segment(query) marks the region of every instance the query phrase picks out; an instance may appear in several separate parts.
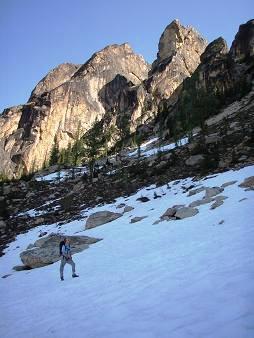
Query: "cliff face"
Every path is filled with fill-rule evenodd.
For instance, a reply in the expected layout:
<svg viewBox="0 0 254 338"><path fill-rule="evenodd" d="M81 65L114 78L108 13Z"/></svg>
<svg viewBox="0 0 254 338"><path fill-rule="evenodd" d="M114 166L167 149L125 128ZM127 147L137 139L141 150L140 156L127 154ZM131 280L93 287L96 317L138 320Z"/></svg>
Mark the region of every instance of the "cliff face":
<svg viewBox="0 0 254 338"><path fill-rule="evenodd" d="M131 87L129 83L126 88L121 87L121 93L118 92L118 105L116 102L109 104L105 108L108 113L104 120L104 125L111 123L118 125L117 121L121 120L124 117L128 122L128 127L130 132L134 132L136 128L152 121L157 116L159 103L164 99L170 99L173 103L178 96L179 90L184 79L192 74L200 63L200 56L204 51L208 43L202 38L200 34L190 27L185 27L177 20L175 20L167 26L160 38L158 49L157 58L153 63L151 68L148 74L148 78L138 85ZM107 96L110 98L116 96L116 92L114 87L114 92ZM112 89L114 86L113 82L108 85ZM123 106L123 101L127 101L129 104ZM108 118L111 114L112 119Z"/></svg>
<svg viewBox="0 0 254 338"><path fill-rule="evenodd" d="M149 92L154 93L161 99L169 98L182 82L185 78L190 76L196 69L200 62L200 56L204 51L207 45L206 40L202 38L200 34L191 27L185 27L177 20L175 20L167 26L160 39L158 48L157 59L153 62L147 83L147 88Z"/></svg>
<svg viewBox="0 0 254 338"><path fill-rule="evenodd" d="M11 176L19 173L21 170L26 173L42 166L48 158L53 145L56 141L60 148L64 148L74 141L78 126L84 132L89 128L96 118L101 119L105 112L105 108L110 100L105 86L116 78L119 74L134 85L141 83L147 76L149 67L142 57L134 53L128 44L109 46L94 55L82 66L67 64L61 65L49 73L45 78L40 81L33 91L28 103L23 105L6 109L0 118L0 149L1 170ZM118 82L117 86L123 83Z"/></svg>
<svg viewBox="0 0 254 338"><path fill-rule="evenodd" d="M116 45L111 45L96 53L84 65L63 64L50 71L37 85L32 92L28 103L19 106L6 109L0 117L0 171L10 176L18 176L21 172L26 173L41 168L48 159L53 146L56 142L61 150L74 142L78 127L84 134L96 119L102 120L104 127L114 124L119 129L122 125L127 123L130 132L135 131L136 127L154 118L157 113L157 104L163 98L168 98L188 75L189 77L200 62L200 56L206 45L205 40L191 28L185 28L176 19L165 30L160 39L158 55L151 69L142 57L134 53L128 44Z"/></svg>
<svg viewBox="0 0 254 338"><path fill-rule="evenodd" d="M165 101L162 111L158 119L168 130L169 135L174 134L174 131L177 127L181 133L186 133L186 129L199 125L207 118L211 115L219 113L220 108L230 103L240 99L251 90L254 77L254 19L245 24L241 25L229 51L224 39L220 37L209 44L200 58L201 62L190 78L184 80L177 97L177 99L172 106L172 97ZM202 106L202 111L199 110Z"/></svg>
<svg viewBox="0 0 254 338"><path fill-rule="evenodd" d="M69 81L74 73L77 71L80 66L81 65L77 65L69 63L65 63L58 66L47 74L36 86L32 92L29 101L33 101L34 96L39 96L46 92L49 92L54 89L61 85L65 82Z"/></svg>

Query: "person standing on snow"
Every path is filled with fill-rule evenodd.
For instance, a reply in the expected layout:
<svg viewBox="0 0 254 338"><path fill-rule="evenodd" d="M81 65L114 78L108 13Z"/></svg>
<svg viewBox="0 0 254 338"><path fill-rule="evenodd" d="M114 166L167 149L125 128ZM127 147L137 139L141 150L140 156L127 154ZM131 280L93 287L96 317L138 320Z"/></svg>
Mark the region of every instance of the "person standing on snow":
<svg viewBox="0 0 254 338"><path fill-rule="evenodd" d="M61 248L61 256L60 273L60 277L62 281L64 280L63 273L64 267L66 263L70 264L72 267L72 278L79 277L75 272L75 264L73 260L72 259L70 243L69 239L65 238L63 242L63 244Z"/></svg>

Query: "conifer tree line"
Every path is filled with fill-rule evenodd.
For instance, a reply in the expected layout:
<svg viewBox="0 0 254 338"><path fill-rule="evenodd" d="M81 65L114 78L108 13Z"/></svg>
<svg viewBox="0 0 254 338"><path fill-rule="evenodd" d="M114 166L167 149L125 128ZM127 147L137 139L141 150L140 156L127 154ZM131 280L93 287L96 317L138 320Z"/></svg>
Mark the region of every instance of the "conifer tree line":
<svg viewBox="0 0 254 338"><path fill-rule="evenodd" d="M55 165L57 164L62 165L66 165L75 166L80 165L84 163L88 163L91 172L92 172L97 159L103 156L107 156L109 150L108 145L110 141L114 134L114 126L104 129L101 121L95 120L91 128L87 132L83 133L81 124L79 122L78 128L74 136L74 140L73 144L69 143L67 149L60 149L57 141L55 138L50 154L48 165L46 163L45 167Z"/></svg>
<svg viewBox="0 0 254 338"><path fill-rule="evenodd" d="M74 136L74 140L73 144L69 143L67 148L60 150L57 140L56 138L50 153L48 162L45 161L44 168L54 165L66 165L75 166L87 163L92 173L97 159L120 151L128 144L137 147L139 157L140 155L140 147L144 137L144 135L138 130L133 133L130 133L129 119L126 117L121 120L117 128L115 125L104 125L102 121L95 120L90 129L84 133L80 123ZM110 149L111 140L113 145Z"/></svg>
<svg viewBox="0 0 254 338"><path fill-rule="evenodd" d="M217 114L221 108L228 105L236 100L239 100L251 90L251 84L245 78L241 78L234 82L231 88L224 88L223 85L217 87L216 84L211 84L211 87L206 88L199 85L198 72L196 72L191 77L184 80L182 90L177 102L173 107L168 108L166 103L162 104L162 109L158 117L159 122L166 121L164 128L167 129L169 137L177 140L183 136L192 137L192 130L196 127L200 127L202 133L205 134L207 127L205 123L206 119Z"/></svg>

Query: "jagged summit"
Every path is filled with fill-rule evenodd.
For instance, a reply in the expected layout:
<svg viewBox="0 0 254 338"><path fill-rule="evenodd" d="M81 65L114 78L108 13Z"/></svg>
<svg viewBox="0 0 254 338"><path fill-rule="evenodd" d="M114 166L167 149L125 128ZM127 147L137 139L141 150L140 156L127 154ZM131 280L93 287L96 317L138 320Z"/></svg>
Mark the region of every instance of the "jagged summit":
<svg viewBox="0 0 254 338"><path fill-rule="evenodd" d="M175 19L166 27L160 38L158 48L157 58L151 67L153 72L159 64L163 62L168 62L174 56L183 49L194 52L199 53L203 51L205 46L207 45L207 41L195 30L191 27L186 27L182 25L178 19ZM188 56L192 58L191 54Z"/></svg>
<svg viewBox="0 0 254 338"><path fill-rule="evenodd" d="M34 95L38 96L46 92L48 92L54 89L63 83L69 80L70 80L71 76L77 71L80 66L75 64L69 63L62 63L53 69L41 80L39 82L34 89L31 94L31 96L29 100L30 102L32 99Z"/></svg>
<svg viewBox="0 0 254 338"><path fill-rule="evenodd" d="M254 61L254 19L250 20L244 24L240 25L238 33L237 33L233 42L230 50L230 54L234 59L239 60L244 59L248 59L248 61Z"/></svg>
<svg viewBox="0 0 254 338"><path fill-rule="evenodd" d="M229 50L226 41L221 37L219 37L209 44L202 55L201 56L201 62L207 62L213 58L214 59L220 57L220 56L228 54Z"/></svg>
<svg viewBox="0 0 254 338"><path fill-rule="evenodd" d="M168 99L175 91L186 77L190 77L200 63L200 56L204 51L207 45L206 40L195 30L191 27L184 27L179 20L174 20L166 27L160 38L158 48L157 58L153 63L149 75L149 79L147 85L149 92L154 93L161 99Z"/></svg>
<svg viewBox="0 0 254 338"><path fill-rule="evenodd" d="M105 75L110 69L120 67L118 72L126 77L135 84L139 84L143 79L147 77L147 70L149 70L149 64L144 60L143 56L136 54L128 43L124 43L122 44L115 44L109 45L105 47L99 51L93 54L89 60L81 66L75 74L73 74L73 79L82 77L89 73L91 74L97 74L100 72ZM133 66L137 68L133 72ZM112 81L111 77L108 81Z"/></svg>
<svg viewBox="0 0 254 338"><path fill-rule="evenodd" d="M96 119L100 119L105 115L105 102L111 100L104 96L104 102L100 93L108 93L105 86L113 81L119 74L135 85L139 84L148 77L149 66L142 57L134 53L130 46L125 43L120 45L111 45L94 54L86 63L81 66L67 63L60 65L51 71L40 81L33 91L29 100L30 103L6 109L0 119L0 139L5 141L0 144L0 171L4 171L6 175L13 176L20 170L26 174L34 168L39 169L49 158L52 147L56 141L60 149L67 148L69 144L74 142L75 134L80 124L84 133L88 130ZM115 89L121 91L117 86L126 84L117 80ZM132 101L128 101L121 104L123 110L128 109L125 105Z"/></svg>
<svg viewBox="0 0 254 338"><path fill-rule="evenodd" d="M89 60L82 65L77 65L70 63L61 64L48 73L34 88L28 103L6 109L0 118L0 171L9 177L18 176L20 172L24 174L41 168L49 159L52 148L56 142L60 150L65 149L74 143L77 127L81 126L83 135L90 129L95 120L105 120L104 128L114 125L117 130L114 136L114 143L119 138L121 134L119 121L125 121L124 125L129 134L133 133L140 127L147 127L151 131L156 130L155 124L162 105L166 100L168 107L173 107L177 101L181 91L183 81L194 73L202 60L202 64L198 71L203 77L199 78L203 88L214 87L223 93L234 88L238 76L252 78L251 66L253 58L254 19L241 26L229 53L225 41L221 38L217 39L207 47L207 42L194 28L183 26L179 20L173 20L165 29L160 38L157 57L151 67L141 55L136 54L128 43L109 45L93 54ZM232 61L236 65L231 68ZM248 60L248 67L244 60Z"/></svg>

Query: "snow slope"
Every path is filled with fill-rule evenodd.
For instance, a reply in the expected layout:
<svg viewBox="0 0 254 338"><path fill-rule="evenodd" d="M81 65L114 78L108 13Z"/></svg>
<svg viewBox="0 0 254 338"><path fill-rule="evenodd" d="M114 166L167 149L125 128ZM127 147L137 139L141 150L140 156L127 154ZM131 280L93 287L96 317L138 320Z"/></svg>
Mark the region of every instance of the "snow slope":
<svg viewBox="0 0 254 338"><path fill-rule="evenodd" d="M1 313L0 320L0 335L5 338L68 338L189 338L254 338L254 214L253 210L254 191L246 191L237 185L254 173L254 165L237 171L229 171L198 182L193 182L190 178L169 184L170 190L166 186L159 188L152 186L145 188L128 198L119 198L116 203L83 211L84 218L95 211L104 210L119 211L116 206L123 202L136 208L115 221L84 232L84 220L72 222L65 225L59 230L56 224L38 227L18 237L6 251L6 255L0 258L0 276L12 274L6 278L0 278ZM72 279L70 266L65 267L65 282L59 280L59 262L43 268L19 272L12 271L13 265L20 264L19 253L30 243L38 239L39 232L44 231L71 234L77 233L104 239L93 245L87 250L73 256L80 278ZM228 197L220 207L210 211L210 204L200 206L197 216L175 221L166 221L153 225L168 207L178 204L188 204L204 196L204 191L189 198L182 188L192 185L217 186L236 179L238 182L225 188L223 195ZM149 216L139 222L130 224L130 219L136 216ZM135 200L141 196L150 197L150 202L145 203ZM155 190L161 198L153 199Z"/></svg>
<svg viewBox="0 0 254 338"><path fill-rule="evenodd" d="M154 138L142 144L140 148L140 155L146 157L150 157L150 156L158 154L159 151L162 152L168 151L176 148L176 143L171 143L160 147L157 145L156 147L155 145L158 140L158 138ZM188 137L184 137L186 138L179 139L177 142L177 143L179 146L186 145L189 141ZM136 148L136 150L129 153L128 156L131 157L136 156L138 155L138 151ZM151 147L154 143L154 147L151 148Z"/></svg>

